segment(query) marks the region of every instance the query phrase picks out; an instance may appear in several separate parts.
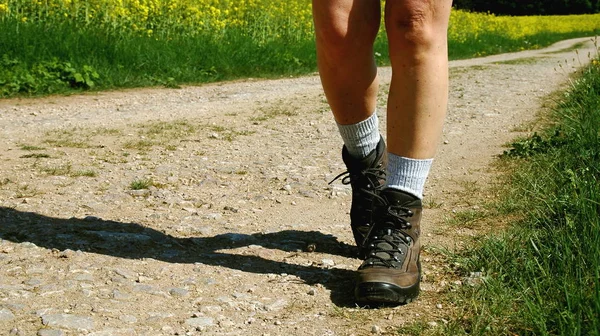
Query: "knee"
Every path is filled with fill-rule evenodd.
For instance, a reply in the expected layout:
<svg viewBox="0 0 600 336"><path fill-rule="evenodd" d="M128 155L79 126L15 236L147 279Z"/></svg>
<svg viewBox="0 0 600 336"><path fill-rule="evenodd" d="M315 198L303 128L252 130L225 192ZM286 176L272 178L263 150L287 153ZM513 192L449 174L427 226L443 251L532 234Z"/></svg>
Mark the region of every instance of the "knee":
<svg viewBox="0 0 600 336"><path fill-rule="evenodd" d="M329 22L327 25L319 27L316 32L316 38L320 53L330 59L338 61L350 58L355 55L365 50L370 50L375 40L378 30L378 26L374 25L354 26L342 23Z"/></svg>
<svg viewBox="0 0 600 336"><path fill-rule="evenodd" d="M444 24L444 17L439 14L436 6L437 0L426 1L412 0L413 1L391 2L390 7L386 9L385 22L387 34L391 44L396 44L403 49L419 49L428 48L435 44L441 38L445 39L447 24Z"/></svg>

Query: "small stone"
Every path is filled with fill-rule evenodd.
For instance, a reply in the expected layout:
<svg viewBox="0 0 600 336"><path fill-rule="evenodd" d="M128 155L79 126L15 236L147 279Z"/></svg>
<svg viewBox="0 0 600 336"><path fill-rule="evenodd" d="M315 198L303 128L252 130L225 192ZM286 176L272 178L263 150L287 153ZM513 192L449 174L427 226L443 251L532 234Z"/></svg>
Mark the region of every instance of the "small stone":
<svg viewBox="0 0 600 336"><path fill-rule="evenodd" d="M277 311L281 310L287 306L287 301L283 300L284 299L280 299L270 304L266 305L265 306L266 311Z"/></svg>
<svg viewBox="0 0 600 336"><path fill-rule="evenodd" d="M428 326L433 328L438 326L438 323L434 321L429 322L427 324Z"/></svg>
<svg viewBox="0 0 600 336"><path fill-rule="evenodd" d="M114 272L124 278L129 279L134 279L137 275L137 274L131 271L124 269L114 269Z"/></svg>
<svg viewBox="0 0 600 336"><path fill-rule="evenodd" d="M135 316L129 315L123 315L119 317L119 320L123 321L123 322L132 324L137 322L137 318Z"/></svg>
<svg viewBox="0 0 600 336"><path fill-rule="evenodd" d="M148 315L147 321L149 321L153 322L162 320L170 318L174 316L172 313L164 312L149 312Z"/></svg>
<svg viewBox="0 0 600 336"><path fill-rule="evenodd" d="M10 310L3 308L4 309L0 309L0 322L7 322L12 320L16 317L15 316Z"/></svg>
<svg viewBox="0 0 600 336"><path fill-rule="evenodd" d="M194 208L187 207L183 207L185 208L182 208L182 210L186 211L192 214L196 214L196 215L198 214L198 210Z"/></svg>
<svg viewBox="0 0 600 336"><path fill-rule="evenodd" d="M138 277L136 281L139 283L149 282L154 280L153 278L141 275L139 276Z"/></svg>
<svg viewBox="0 0 600 336"><path fill-rule="evenodd" d="M120 291L115 289L114 291L113 289L112 295L113 299L118 300L128 300L130 297L130 295L126 293L124 293Z"/></svg>
<svg viewBox="0 0 600 336"><path fill-rule="evenodd" d="M444 143L445 144L449 144L449 141L448 140L444 140L443 144Z"/></svg>
<svg viewBox="0 0 600 336"><path fill-rule="evenodd" d="M192 327L197 328L204 328L208 327L213 326L215 325L214 318L208 317L193 317L195 318L190 318L185 321L185 324Z"/></svg>
<svg viewBox="0 0 600 336"><path fill-rule="evenodd" d="M235 326L235 324L232 320L228 319L225 319L218 322L219 327L224 328L229 328Z"/></svg>
<svg viewBox="0 0 600 336"><path fill-rule="evenodd" d="M169 290L169 294L175 297L184 297L188 295L189 295L189 291L185 289L179 288L172 288Z"/></svg>
<svg viewBox="0 0 600 336"><path fill-rule="evenodd" d="M223 216L219 213L211 213L207 214L202 218L206 219L217 220L221 218Z"/></svg>
<svg viewBox="0 0 600 336"><path fill-rule="evenodd" d="M205 306L200 309L201 312L204 313L213 314L221 312L224 309L219 306L215 306L214 305L210 306ZM200 314L199 316L201 316Z"/></svg>
<svg viewBox="0 0 600 336"><path fill-rule="evenodd" d="M282 325L282 322L277 320L277 321L274 322L274 325L278 326Z"/></svg>
<svg viewBox="0 0 600 336"><path fill-rule="evenodd" d="M134 197L145 197L149 195L150 193L151 192L147 189L142 189L138 190L131 190L127 191L128 194Z"/></svg>
<svg viewBox="0 0 600 336"><path fill-rule="evenodd" d="M241 300L248 300L252 297L250 295L246 293L241 293L235 292L231 295L236 299Z"/></svg>
<svg viewBox="0 0 600 336"><path fill-rule="evenodd" d="M474 287L482 284L484 280L483 273L481 272L471 272L469 276L465 278L463 278L463 281L468 285L472 287Z"/></svg>
<svg viewBox="0 0 600 336"><path fill-rule="evenodd" d="M377 326L378 325L373 325L371 329L371 332L375 334L380 334L381 332L381 327Z"/></svg>
<svg viewBox="0 0 600 336"><path fill-rule="evenodd" d="M307 293L307 294L312 296L316 295L316 289L314 288L310 288L308 292Z"/></svg>
<svg viewBox="0 0 600 336"><path fill-rule="evenodd" d="M51 314L42 316L42 323L47 326L64 328L78 330L90 330L94 329L95 325L93 319L90 317L86 317L67 314Z"/></svg>
<svg viewBox="0 0 600 336"><path fill-rule="evenodd" d="M335 262L331 259L323 259L322 262L323 266L331 267L335 266Z"/></svg>
<svg viewBox="0 0 600 336"><path fill-rule="evenodd" d="M35 313L37 316L41 317L45 315L49 314L56 309L50 308L41 308L43 309L36 310Z"/></svg>
<svg viewBox="0 0 600 336"><path fill-rule="evenodd" d="M436 306L437 309L442 309L443 307L444 306L440 303L436 304Z"/></svg>
<svg viewBox="0 0 600 336"><path fill-rule="evenodd" d="M76 256L76 252L70 249L65 249L65 250L60 252L58 255L59 258L65 258L63 259L71 258L75 256Z"/></svg>
<svg viewBox="0 0 600 336"><path fill-rule="evenodd" d="M48 329L40 329L37 333L38 336L64 336L65 334L62 330Z"/></svg>
<svg viewBox="0 0 600 336"><path fill-rule="evenodd" d="M43 283L41 279L36 278L32 278L24 282L25 285L33 287L37 287L41 285Z"/></svg>
<svg viewBox="0 0 600 336"><path fill-rule="evenodd" d="M9 335L19 336L23 336L25 335L22 331L17 328L13 328L9 331Z"/></svg>
<svg viewBox="0 0 600 336"><path fill-rule="evenodd" d="M2 307L7 308L13 312L25 310L26 306L22 304L12 303L6 303L1 305L0 306L4 306Z"/></svg>
<svg viewBox="0 0 600 336"><path fill-rule="evenodd" d="M87 282L94 282L95 279L94 278L91 274L81 274L77 276L76 276L74 280L78 281Z"/></svg>
<svg viewBox="0 0 600 336"><path fill-rule="evenodd" d="M229 211L234 213L238 213L239 211L238 209L230 206L225 206L224 209L225 211Z"/></svg>

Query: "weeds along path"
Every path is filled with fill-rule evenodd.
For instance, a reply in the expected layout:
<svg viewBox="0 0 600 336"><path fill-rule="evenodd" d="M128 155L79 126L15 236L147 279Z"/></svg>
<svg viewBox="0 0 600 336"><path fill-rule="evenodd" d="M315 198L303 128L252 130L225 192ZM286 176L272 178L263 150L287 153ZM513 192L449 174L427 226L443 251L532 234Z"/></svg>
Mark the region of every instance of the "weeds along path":
<svg viewBox="0 0 600 336"><path fill-rule="evenodd" d="M439 250L457 246L479 230L465 215L485 202L493 174L489 166L508 141L525 133L550 93L566 85L570 74L588 61L587 53L595 53L591 39L576 39L559 43L547 49L451 62L451 99L443 139L426 192L422 295L417 302L399 308L359 309L352 302L353 275L361 261L353 258L348 220L350 189L340 184L327 185L334 176L345 170L340 156L341 141L326 104L317 76L264 81L254 80L172 89L151 89L34 99L0 101L0 334L33 335L42 330L41 335L111 335L363 335L373 333L400 333L415 320L431 327L452 315L451 302L444 302L443 293L463 284L453 277ZM385 127L385 84L379 110ZM390 69L381 68L383 83L389 83Z"/></svg>

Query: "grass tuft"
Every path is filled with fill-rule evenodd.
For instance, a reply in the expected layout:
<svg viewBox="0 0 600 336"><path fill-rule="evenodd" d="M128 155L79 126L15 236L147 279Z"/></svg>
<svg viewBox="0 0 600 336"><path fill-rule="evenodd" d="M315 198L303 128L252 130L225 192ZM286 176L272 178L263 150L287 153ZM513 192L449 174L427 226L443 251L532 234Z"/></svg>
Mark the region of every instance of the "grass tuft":
<svg viewBox="0 0 600 336"><path fill-rule="evenodd" d="M510 168L507 189L502 192L497 208L501 215L517 219L506 231L486 237L478 237L470 248L454 255L457 271L464 276L481 271L485 280L480 286L465 286L454 298L455 302L461 302L459 316L445 328L445 334L502 335L600 335L600 223L600 111L600 62L595 61L577 78L552 115L553 121L547 129L528 138L516 141L502 158Z"/></svg>
<svg viewBox="0 0 600 336"><path fill-rule="evenodd" d="M132 181L129 186L131 190L141 190L148 189L155 184L154 183L151 179L137 179L133 181Z"/></svg>

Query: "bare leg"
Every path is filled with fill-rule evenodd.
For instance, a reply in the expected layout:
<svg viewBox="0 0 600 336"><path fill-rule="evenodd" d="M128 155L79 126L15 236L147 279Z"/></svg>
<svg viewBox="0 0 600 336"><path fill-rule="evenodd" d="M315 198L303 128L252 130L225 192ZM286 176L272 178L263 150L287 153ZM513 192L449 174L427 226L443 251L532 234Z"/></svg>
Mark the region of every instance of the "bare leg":
<svg viewBox="0 0 600 336"><path fill-rule="evenodd" d="M375 111L378 86L377 70L373 54L373 44L379 28L381 13L379 0L313 0L313 14L316 31L317 61L324 91L337 123L344 125L354 124L365 120Z"/></svg>
<svg viewBox="0 0 600 336"><path fill-rule="evenodd" d="M393 73L388 101L387 121L388 125L387 136L389 152L404 157L418 159L432 158L436 151L442 130L448 97L447 31L451 0L387 0L385 11L385 18Z"/></svg>

